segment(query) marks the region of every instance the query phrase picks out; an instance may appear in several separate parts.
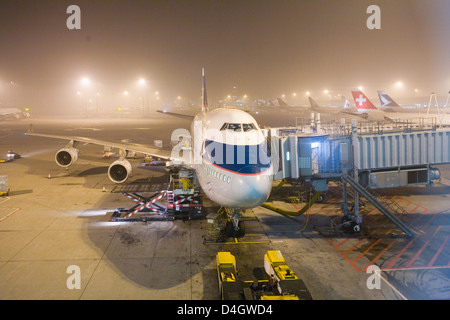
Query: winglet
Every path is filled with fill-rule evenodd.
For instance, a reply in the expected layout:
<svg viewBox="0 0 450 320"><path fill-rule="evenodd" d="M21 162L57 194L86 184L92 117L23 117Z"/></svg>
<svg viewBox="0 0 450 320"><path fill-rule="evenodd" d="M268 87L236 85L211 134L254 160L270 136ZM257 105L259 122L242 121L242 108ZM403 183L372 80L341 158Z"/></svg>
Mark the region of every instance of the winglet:
<svg viewBox="0 0 450 320"><path fill-rule="evenodd" d="M208 104L206 87L205 72L204 68L202 68L202 110L203 112L207 112L209 111Z"/></svg>

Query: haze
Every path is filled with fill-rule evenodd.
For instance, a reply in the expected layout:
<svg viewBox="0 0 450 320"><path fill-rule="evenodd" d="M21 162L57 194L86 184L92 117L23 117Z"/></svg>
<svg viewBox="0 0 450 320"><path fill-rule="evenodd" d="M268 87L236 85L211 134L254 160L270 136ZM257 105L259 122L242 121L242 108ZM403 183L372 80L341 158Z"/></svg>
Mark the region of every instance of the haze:
<svg viewBox="0 0 450 320"><path fill-rule="evenodd" d="M376 96L376 90L387 90L397 97L428 97L432 91L445 98L450 87L450 41L449 0L413 0L379 1L236 0L84 1L34 1L2 0L0 4L0 107L29 107L34 114L82 114L85 107L99 106L103 110L111 110L123 106L147 105L154 109L177 100L200 103L201 87L201 67L207 69L208 95L212 103L227 96L232 91L247 95L251 99L275 99L283 94L290 103L307 103L305 91L323 99L333 98L338 94L348 95L352 88L362 86L369 96ZM365 10L373 3L381 8L381 30L370 30L365 26L369 15ZM81 30L69 30L65 24L70 15L65 10L74 3L81 8ZM319 94L326 89L333 93L325 98ZM402 87L394 85L401 80Z"/></svg>

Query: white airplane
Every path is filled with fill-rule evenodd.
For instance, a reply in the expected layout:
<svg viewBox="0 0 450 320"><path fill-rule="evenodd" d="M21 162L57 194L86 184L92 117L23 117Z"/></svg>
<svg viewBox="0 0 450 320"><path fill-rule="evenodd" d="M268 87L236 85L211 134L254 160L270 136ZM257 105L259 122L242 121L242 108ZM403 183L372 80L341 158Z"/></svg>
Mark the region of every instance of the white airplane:
<svg viewBox="0 0 450 320"><path fill-rule="evenodd" d="M430 114L415 112L398 112L392 111L392 108L388 110L379 109L359 90L355 90L357 91L352 91L352 94L359 112L366 113L371 116L383 117L397 123L404 123L405 121L412 122L423 123L424 120L431 123L433 122L437 125L450 125L450 114Z"/></svg>
<svg viewBox="0 0 450 320"><path fill-rule="evenodd" d="M387 112L392 112L409 113L413 112L420 113L430 113L437 114L448 113L448 110L444 109L429 108L425 108L417 110L417 105L407 105L401 106L395 101L384 91L377 91L381 104L380 108Z"/></svg>
<svg viewBox="0 0 450 320"><path fill-rule="evenodd" d="M312 111L310 107L306 105L295 106L289 105L281 98L277 98L278 106L279 104L278 108L284 111L293 112L299 114L304 114L311 113Z"/></svg>
<svg viewBox="0 0 450 320"><path fill-rule="evenodd" d="M205 85L204 69L202 69L202 93L203 99L202 110L193 119L190 133L184 129L175 130L171 137L174 142L183 137L182 145L187 147L167 151L141 145L109 142L82 137L73 137L53 135L32 132L27 135L69 140L68 145L56 153L55 158L56 164L66 168L78 160L78 151L76 147L79 142L107 146L119 149L120 158L112 163L108 169L108 176L115 183L125 182L131 172L131 165L126 159L127 152L135 152L171 160L175 164L193 169L206 196L219 205L227 209L229 220L226 227L228 235L243 236L243 226L240 220L242 210L257 207L267 200L272 188L272 175L273 169L266 140L255 119L247 113L241 110L220 108L209 111ZM185 140L186 136L190 136L191 140Z"/></svg>
<svg viewBox="0 0 450 320"><path fill-rule="evenodd" d="M308 97L309 102L311 107L311 111L317 112L330 113L340 113L344 111L350 113L355 112L356 114L357 110L357 109L351 105L349 100L344 96L341 96L342 101L340 105L326 106L320 106L312 97Z"/></svg>
<svg viewBox="0 0 450 320"><path fill-rule="evenodd" d="M317 104L313 98L309 97L308 98L313 112L317 112L322 114L326 117L331 115L335 118L346 118L357 119L361 120L361 118L368 121L390 121L390 119L381 114L373 114L359 111L356 107L351 105L350 101L344 96L340 96L342 97L342 106L338 107L324 107Z"/></svg>
<svg viewBox="0 0 450 320"><path fill-rule="evenodd" d="M21 111L20 109L16 108L0 108L0 120L16 119L29 118L30 116L31 115L27 112Z"/></svg>

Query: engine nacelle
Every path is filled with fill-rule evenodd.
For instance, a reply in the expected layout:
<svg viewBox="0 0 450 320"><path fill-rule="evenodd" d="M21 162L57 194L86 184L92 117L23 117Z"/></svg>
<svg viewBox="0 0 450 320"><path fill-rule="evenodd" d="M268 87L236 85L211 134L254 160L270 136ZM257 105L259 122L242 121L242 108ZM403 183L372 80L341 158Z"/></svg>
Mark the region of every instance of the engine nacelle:
<svg viewBox="0 0 450 320"><path fill-rule="evenodd" d="M127 180L128 177L132 170L132 168L130 162L126 160L118 160L114 162L113 162L108 169L108 175L111 181L115 183L121 183Z"/></svg>
<svg viewBox="0 0 450 320"><path fill-rule="evenodd" d="M76 149L71 147L67 147L58 151L55 156L55 160L58 165L62 167L69 167L70 165L75 163L78 159L78 155L79 151Z"/></svg>

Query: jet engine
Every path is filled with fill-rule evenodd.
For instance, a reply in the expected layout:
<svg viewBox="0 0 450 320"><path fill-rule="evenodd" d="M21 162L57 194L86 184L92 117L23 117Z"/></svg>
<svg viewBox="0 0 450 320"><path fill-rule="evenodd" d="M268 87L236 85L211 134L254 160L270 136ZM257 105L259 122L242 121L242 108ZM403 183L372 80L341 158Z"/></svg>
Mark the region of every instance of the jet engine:
<svg viewBox="0 0 450 320"><path fill-rule="evenodd" d="M78 155L79 151L76 149L72 147L65 147L57 152L55 156L55 160L58 165L62 167L69 167L70 165L75 163L78 159Z"/></svg>
<svg viewBox="0 0 450 320"><path fill-rule="evenodd" d="M115 183L122 183L127 180L128 177L132 170L132 168L130 162L126 160L118 160L114 162L113 162L108 169L108 175L111 181Z"/></svg>

